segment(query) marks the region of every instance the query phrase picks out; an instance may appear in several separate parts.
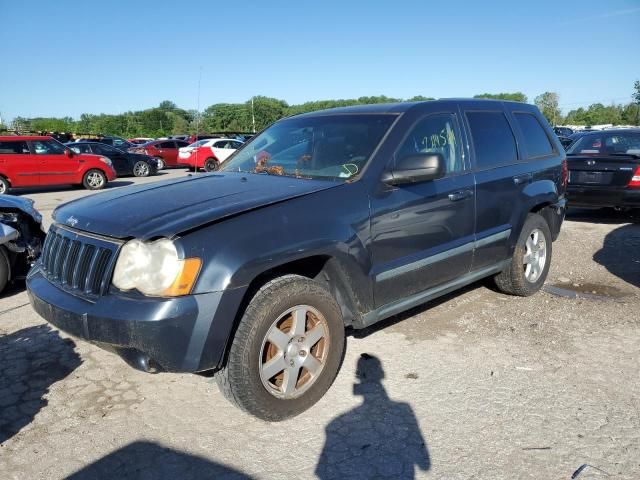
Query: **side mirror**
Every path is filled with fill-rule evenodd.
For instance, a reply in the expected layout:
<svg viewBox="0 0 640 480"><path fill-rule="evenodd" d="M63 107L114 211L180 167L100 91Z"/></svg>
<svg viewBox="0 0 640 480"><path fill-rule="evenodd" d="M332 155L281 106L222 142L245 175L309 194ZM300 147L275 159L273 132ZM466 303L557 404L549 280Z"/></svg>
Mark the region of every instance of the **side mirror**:
<svg viewBox="0 0 640 480"><path fill-rule="evenodd" d="M427 153L425 154L416 154L407 156L400 159L394 167L383 174L382 181L391 185L398 185L428 181L442 178L446 172L446 167L443 155L439 153Z"/></svg>
<svg viewBox="0 0 640 480"><path fill-rule="evenodd" d="M72 158L74 156L74 152L69 148L65 148L64 153L68 158Z"/></svg>

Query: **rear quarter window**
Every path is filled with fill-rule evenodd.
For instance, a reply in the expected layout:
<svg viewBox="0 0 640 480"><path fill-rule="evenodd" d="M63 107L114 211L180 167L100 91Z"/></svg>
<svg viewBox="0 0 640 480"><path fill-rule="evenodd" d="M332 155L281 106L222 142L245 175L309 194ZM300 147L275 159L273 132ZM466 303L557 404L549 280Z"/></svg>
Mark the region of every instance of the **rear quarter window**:
<svg viewBox="0 0 640 480"><path fill-rule="evenodd" d="M24 141L0 141L0 154L29 154L30 152L27 143Z"/></svg>
<svg viewBox="0 0 640 480"><path fill-rule="evenodd" d="M514 116L523 136L523 141L529 157L540 157L553 154L554 149L542 126L538 120L534 115L527 113L515 113Z"/></svg>
<svg viewBox="0 0 640 480"><path fill-rule="evenodd" d="M476 168L481 169L486 169L505 165L516 162L518 157L516 144L514 136L505 114L501 111L470 111L466 113L470 129L473 142L476 160Z"/></svg>

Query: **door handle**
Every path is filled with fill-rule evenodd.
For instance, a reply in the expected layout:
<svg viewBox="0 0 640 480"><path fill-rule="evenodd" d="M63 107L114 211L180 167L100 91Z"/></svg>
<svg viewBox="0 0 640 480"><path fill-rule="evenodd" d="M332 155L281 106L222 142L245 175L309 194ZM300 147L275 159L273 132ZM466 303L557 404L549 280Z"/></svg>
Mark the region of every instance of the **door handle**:
<svg viewBox="0 0 640 480"><path fill-rule="evenodd" d="M473 194L473 191L469 190L461 190L463 191L459 191L449 194L448 197L450 201L459 201L469 197Z"/></svg>
<svg viewBox="0 0 640 480"><path fill-rule="evenodd" d="M532 180L532 175L529 173L526 174L513 176L513 180L515 185L519 185L523 184L528 183Z"/></svg>

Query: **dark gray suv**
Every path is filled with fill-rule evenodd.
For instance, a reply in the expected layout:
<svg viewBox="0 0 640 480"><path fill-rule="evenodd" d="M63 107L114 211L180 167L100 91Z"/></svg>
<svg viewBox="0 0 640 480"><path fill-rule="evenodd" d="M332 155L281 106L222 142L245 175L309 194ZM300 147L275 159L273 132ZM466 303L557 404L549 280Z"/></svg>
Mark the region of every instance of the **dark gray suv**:
<svg viewBox="0 0 640 480"><path fill-rule="evenodd" d="M56 209L40 262L29 273L28 292L37 313L61 329L116 353L134 367L147 371L199 372L214 371L225 397L252 414L273 422L297 415L314 404L331 385L339 369L345 345L345 328L360 329L490 275L503 292L524 296L536 293L544 283L564 215L567 173L564 149L535 106L497 100L455 100L349 107L284 118L257 135L226 162L220 172L110 191L66 204Z"/></svg>

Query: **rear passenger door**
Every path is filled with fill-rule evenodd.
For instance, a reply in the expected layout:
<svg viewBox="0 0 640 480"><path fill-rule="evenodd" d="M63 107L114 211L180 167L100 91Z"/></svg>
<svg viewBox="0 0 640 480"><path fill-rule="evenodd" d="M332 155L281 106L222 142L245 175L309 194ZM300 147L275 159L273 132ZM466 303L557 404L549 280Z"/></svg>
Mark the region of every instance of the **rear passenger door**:
<svg viewBox="0 0 640 480"><path fill-rule="evenodd" d="M16 187L27 186L37 186L39 183L40 160L31 154L27 142L20 140L11 140L9 141L0 141L0 175L7 177L12 186Z"/></svg>
<svg viewBox="0 0 640 480"><path fill-rule="evenodd" d="M418 116L409 126L407 135L400 143L392 163L406 156L418 153L439 153L443 155L447 168L445 176L435 180L395 186L386 185L371 197L371 213L372 251L375 303L378 307L446 283L469 272L472 258L474 234L475 189L473 175L465 162L464 147L459 126L458 116L454 110Z"/></svg>
<svg viewBox="0 0 640 480"><path fill-rule="evenodd" d="M501 109L495 108L484 110L465 109L464 114L467 127L470 134L470 144L476 181L476 215L475 246L472 269L475 271L496 266L500 262L506 260L510 254L509 247L509 237L518 233L511 230L519 223L522 209L521 192L532 179L528 164L520 163L515 134L505 112Z"/></svg>

